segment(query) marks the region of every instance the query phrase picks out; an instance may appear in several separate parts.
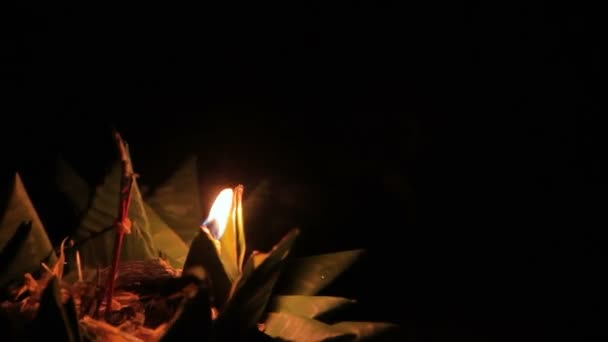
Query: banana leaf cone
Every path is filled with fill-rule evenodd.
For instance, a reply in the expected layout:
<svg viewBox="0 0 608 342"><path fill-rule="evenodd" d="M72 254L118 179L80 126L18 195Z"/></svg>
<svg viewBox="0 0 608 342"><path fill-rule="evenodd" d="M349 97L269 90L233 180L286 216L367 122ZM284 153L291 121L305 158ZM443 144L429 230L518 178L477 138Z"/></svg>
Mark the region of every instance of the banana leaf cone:
<svg viewBox="0 0 608 342"><path fill-rule="evenodd" d="M340 315L357 304L353 299L320 295L323 289L336 280L365 253L358 250L295 258L289 256L300 234L300 228L291 229L270 251L247 251L243 213L243 186L235 187L224 234L219 237L207 229L200 229L193 235L184 231L185 222L201 221L197 210L187 210L193 216L181 215L174 204L166 201L194 198L199 186L192 186L192 172L179 171L187 181L171 180L176 186L142 195L136 185L131 214L141 235L134 235L127 246L130 250L123 263L149 261L165 255L173 267L155 286L156 296L166 303L176 288L179 302L171 315L161 319L145 318L137 329L98 320L103 293L99 276L92 268L95 264L106 262L111 251L105 229L109 224L118 193L115 167L99 186L92 190L64 165L58 181L83 217L76 234L80 239L64 254L62 243L59 264L35 210L17 175L8 210L0 227L3 264L11 265L0 277L3 291L14 278L30 279L8 306L3 303L0 312L3 341L35 341L52 339L58 341L170 341L195 339L205 341L369 341L390 337L399 330L391 323L340 321ZM150 297L149 293L123 294L130 299L129 305L140 307L135 315L151 316L154 311L151 305L141 309L145 297ZM84 280L75 278L73 253L75 249L83 249ZM30 243L38 244L36 259L25 257L24 246ZM49 254L53 257L46 264L55 265L49 274L40 267L40 258ZM22 307L33 294L38 294L31 309ZM74 288L84 288L89 297L77 298ZM118 285L130 275L119 273ZM66 276L62 277L64 260L68 260ZM25 312L34 312L32 319L23 318ZM118 298L123 290L116 288ZM44 274L37 282L37 274ZM71 290L72 296L63 296Z"/></svg>
<svg viewBox="0 0 608 342"><path fill-rule="evenodd" d="M0 275L0 288L5 288L18 279L22 279L24 273L32 273L39 269L41 262L51 263L55 261L56 257L45 229L20 177L17 172L8 182L8 198L6 203L0 203L0 205L5 207L4 213L0 213L0 264L2 268Z"/></svg>
<svg viewBox="0 0 608 342"><path fill-rule="evenodd" d="M220 241L220 249L216 245L213 234L201 229L191 246L185 267L201 266L208 270L212 282L211 291L213 300L209 303L219 309L219 314L214 320L214 334L219 341L242 341L251 340L257 331L277 340L302 341L315 341L336 340L351 341L368 340L374 337L385 337L396 331L396 326L389 323L365 322L350 322L326 323L323 319L346 309L355 304L353 299L316 295L335 280L364 254L363 249L306 257L290 260L289 255L300 233L299 229L293 229L268 253L253 251L243 265L239 265L240 253L245 250L244 231L242 215L242 200L243 186L234 189L235 199L226 230ZM280 295L276 293L277 284L282 290Z"/></svg>

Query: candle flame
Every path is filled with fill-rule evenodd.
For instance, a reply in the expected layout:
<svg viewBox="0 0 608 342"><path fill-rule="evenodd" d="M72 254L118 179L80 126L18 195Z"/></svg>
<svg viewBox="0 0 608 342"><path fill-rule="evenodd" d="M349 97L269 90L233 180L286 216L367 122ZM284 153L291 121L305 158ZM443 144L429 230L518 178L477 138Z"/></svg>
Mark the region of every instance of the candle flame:
<svg viewBox="0 0 608 342"><path fill-rule="evenodd" d="M210 210L208 218L203 222L202 226L208 227L215 239L219 240L223 234L226 228L226 225L230 215L230 211L232 207L233 199L233 191L230 187L221 191L214 202Z"/></svg>

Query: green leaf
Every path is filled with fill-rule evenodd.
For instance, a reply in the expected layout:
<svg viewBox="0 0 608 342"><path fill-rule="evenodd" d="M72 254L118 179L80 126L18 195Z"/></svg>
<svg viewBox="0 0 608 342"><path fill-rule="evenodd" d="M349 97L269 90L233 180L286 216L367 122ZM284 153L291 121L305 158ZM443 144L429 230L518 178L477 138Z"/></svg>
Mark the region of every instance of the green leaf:
<svg viewBox="0 0 608 342"><path fill-rule="evenodd" d="M287 312L273 312L268 314L265 324L265 333L273 337L293 342L304 341L366 341L379 340L394 341L398 331L398 326L394 324L381 322L341 322L334 324L328 324L309 318Z"/></svg>
<svg viewBox="0 0 608 342"><path fill-rule="evenodd" d="M344 333L353 334L357 337L354 341L366 341L377 340L392 341L396 340L396 335L398 334L399 330L397 325L391 323L379 322L340 322L332 325L333 328Z"/></svg>
<svg viewBox="0 0 608 342"><path fill-rule="evenodd" d="M80 177L72 167L63 159L58 159L56 166L56 170L55 177L57 185L62 193L66 195L74 207L78 216L83 215L86 211L91 194L90 188L86 181Z"/></svg>
<svg viewBox="0 0 608 342"><path fill-rule="evenodd" d="M247 215L247 222L256 222L260 220L263 215L262 210L265 203L269 203L269 200L272 195L271 187L271 183L267 180L263 180L249 193L243 201L243 210Z"/></svg>
<svg viewBox="0 0 608 342"><path fill-rule="evenodd" d="M244 266L243 271L239 277L239 279L234 284L231 292L236 292L237 288L243 285L247 279L249 279L253 273L268 257L270 253L264 253L257 251L253 251Z"/></svg>
<svg viewBox="0 0 608 342"><path fill-rule="evenodd" d="M309 318L319 319L319 317L323 316L335 310L354 304L355 300L340 297L322 296L279 295L272 298L269 304L269 311L276 312L286 312Z"/></svg>
<svg viewBox="0 0 608 342"><path fill-rule="evenodd" d="M236 196L233 194L233 202L231 206L230 214L226 223L225 230L219 240L221 252L220 254L220 258L228 276L233 283L236 280L240 274L238 263L237 229L236 210Z"/></svg>
<svg viewBox="0 0 608 342"><path fill-rule="evenodd" d="M236 281L242 271L246 247L244 226L242 208L243 185L239 185L233 189L233 201L224 233L219 240L221 248L220 256L225 269L232 282Z"/></svg>
<svg viewBox="0 0 608 342"><path fill-rule="evenodd" d="M245 267L243 274L234 285L230 298L217 320L218 334L227 339L237 339L245 334L248 329L255 328L265 310L278 276L287 257L300 233L299 229L293 229L272 249L258 267L253 267L255 257L250 257Z"/></svg>
<svg viewBox="0 0 608 342"><path fill-rule="evenodd" d="M264 324L265 328L264 332L270 336L292 342L309 342L332 341L353 341L357 335L343 331L332 326L313 319L300 316L286 312L270 313L267 318Z"/></svg>
<svg viewBox="0 0 608 342"><path fill-rule="evenodd" d="M53 277L43 292L40 301L40 306L36 316L33 322L33 329L31 330L33 341L41 341L46 340L50 337L57 341L78 341L79 337L74 335L73 329L69 317L65 311L60 299L59 283L56 277Z"/></svg>
<svg viewBox="0 0 608 342"><path fill-rule="evenodd" d="M211 315L211 305L209 299L209 294L205 288L199 288L195 296L185 301L176 314L177 317L161 340L163 342L192 340L190 341L215 341Z"/></svg>
<svg viewBox="0 0 608 342"><path fill-rule="evenodd" d="M210 235L198 228L199 232L192 242L184 265L184 274L191 268L199 266L203 267L208 276L211 280L211 293L214 299L213 304L221 308L228 298L232 284L223 266L217 251L215 244Z"/></svg>
<svg viewBox="0 0 608 342"><path fill-rule="evenodd" d="M196 163L196 158L193 157L188 160L161 186L155 189L150 196L146 196L146 201L175 232L176 232L188 246L197 234L197 228L202 223L203 215L201 206L199 190L198 173Z"/></svg>
<svg viewBox="0 0 608 342"><path fill-rule="evenodd" d="M83 264L107 266L111 264L113 257L113 251L116 232L113 225L117 217L119 198L119 192L121 176L121 164L116 162L111 171L96 189L92 202L80 224L75 234L75 239L81 254ZM131 204L129 211L129 217L133 224L131 234L125 234L121 259L122 261L145 260L157 258L157 254L152 241L148 220L142 198L136 180L133 185Z"/></svg>
<svg viewBox="0 0 608 342"><path fill-rule="evenodd" d="M185 262L188 251L188 247L184 242L162 219L149 205L144 204L146 212L148 217L151 237L156 249L165 256L170 264L177 269L181 269Z"/></svg>
<svg viewBox="0 0 608 342"><path fill-rule="evenodd" d="M287 233L269 252L265 253L254 251L251 255L244 267L243 273L233 287L233 293L238 291L242 286L252 286L252 279L257 280L263 280L263 276L272 273L279 268L283 264L290 252L296 240L300 233L300 229L296 228Z"/></svg>
<svg viewBox="0 0 608 342"><path fill-rule="evenodd" d="M0 287L4 287L10 282L16 279L21 279L26 272L33 272L40 268L40 263L44 261L51 263L55 261L56 257L49 239L37 213L26 191L19 174L15 174L12 184L11 192L6 209L0 223L0 250L4 251L10 240L12 252L6 254L13 254L6 264L2 264L3 271L0 275ZM31 227L24 227L22 224L31 220Z"/></svg>
<svg viewBox="0 0 608 342"><path fill-rule="evenodd" d="M144 203L144 207L148 221L152 241L157 250L167 257L172 266L176 268L182 268L188 251L188 247L183 241L160 217L148 204ZM87 183L61 158L57 164L57 183L61 190L70 200L77 209L80 214L86 211L89 198L89 189ZM113 234L109 232L106 234Z"/></svg>
<svg viewBox="0 0 608 342"><path fill-rule="evenodd" d="M0 265L8 265L15 260L16 260L19 253L26 243L29 237L32 230L32 221L30 221L21 223L11 238L7 241L0 251Z"/></svg>
<svg viewBox="0 0 608 342"><path fill-rule="evenodd" d="M246 237L244 224L243 209L243 196L244 188L241 184L235 188L235 217L237 237L237 257L238 267L241 272L244 265L246 250Z"/></svg>
<svg viewBox="0 0 608 342"><path fill-rule="evenodd" d="M281 289L280 294L303 295L314 295L331 283L343 272L350 267L358 259L362 256L365 250L354 250L299 258L292 260L286 268L277 287Z"/></svg>

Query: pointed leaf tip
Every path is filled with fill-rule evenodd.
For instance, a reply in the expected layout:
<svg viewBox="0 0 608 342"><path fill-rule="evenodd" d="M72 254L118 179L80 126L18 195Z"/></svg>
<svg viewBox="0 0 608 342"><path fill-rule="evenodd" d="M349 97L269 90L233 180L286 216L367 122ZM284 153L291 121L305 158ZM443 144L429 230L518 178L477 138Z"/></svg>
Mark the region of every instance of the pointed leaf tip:
<svg viewBox="0 0 608 342"><path fill-rule="evenodd" d="M371 341L375 340L390 341L395 341L399 331L398 326L392 323L378 322L352 322L348 321L332 324L328 324L309 318L297 315L287 312L269 313L265 323L265 333L272 337L295 342L348 341Z"/></svg>
<svg viewBox="0 0 608 342"><path fill-rule="evenodd" d="M112 261L115 232L113 228L116 218L116 214L119 201L120 185L122 170L120 163L116 162L102 183L96 189L91 204L87 210L74 235L77 241L83 262L88 265L94 265L98 264L104 266L110 265ZM123 245L122 261L148 260L157 258L157 253L150 232L149 221L137 182L133 181L131 204L129 210L129 217L132 221L135 234L125 234Z"/></svg>
<svg viewBox="0 0 608 342"><path fill-rule="evenodd" d="M309 318L304 317L285 312L278 313L270 313L265 322L265 333L272 337L282 340L297 342L311 342L334 341L353 341L357 336L353 333L347 332L333 328L331 325Z"/></svg>
<svg viewBox="0 0 608 342"><path fill-rule="evenodd" d="M171 265L177 269L182 269L188 253L188 247L184 242L160 217L147 203L144 203L145 210L149 221L150 232L154 245L158 251L165 255Z"/></svg>
<svg viewBox="0 0 608 342"><path fill-rule="evenodd" d="M233 340L243 336L248 329L254 328L262 317L280 273L299 233L299 228L294 228L268 253L261 253L266 256L256 268L255 264L255 255L251 256L247 262L242 275L233 286L230 298L217 321L218 333L224 334L223 337Z"/></svg>
<svg viewBox="0 0 608 342"><path fill-rule="evenodd" d="M397 340L396 338L400 331L398 325L392 323L380 322L358 322L344 321L332 325L333 328L347 334L352 334L356 336L355 341L371 341L375 340L388 341L393 341Z"/></svg>
<svg viewBox="0 0 608 342"><path fill-rule="evenodd" d="M200 229L199 232L191 244L184 265L184 272L187 272L190 268L197 267L202 267L209 276L212 282L210 289L214 299L214 305L221 307L228 298L232 284L224 268L216 248L215 244L210 235Z"/></svg>
<svg viewBox="0 0 608 342"><path fill-rule="evenodd" d="M87 183L73 168L67 161L62 158L58 158L56 165L55 176L55 181L61 193L63 193L76 209L76 215L81 216L86 210L91 194L91 189Z"/></svg>
<svg viewBox="0 0 608 342"><path fill-rule="evenodd" d="M3 271L0 277L0 286L4 286L9 282L22 277L24 273L31 272L39 269L41 261L47 260L51 262L55 261L55 257L52 246L42 223L35 208L30 199L20 176L19 173L15 173L5 211L0 221L0 249L4 249L10 241L13 255L8 263L3 265ZM24 222L32 226L30 227L23 227Z"/></svg>
<svg viewBox="0 0 608 342"><path fill-rule="evenodd" d="M204 218L200 201L198 173L196 158L188 158L171 176L171 177L160 186L152 190L150 194L146 197L146 201L155 211L182 239L188 245L190 245L197 233L196 227L199 227Z"/></svg>
<svg viewBox="0 0 608 342"><path fill-rule="evenodd" d="M278 287L282 294L301 295L314 295L330 284L364 254L365 250L354 250L304 257L292 260L282 276Z"/></svg>
<svg viewBox="0 0 608 342"><path fill-rule="evenodd" d="M279 296L274 296L269 304L269 311L276 312L286 312L309 318L320 319L320 317L326 316L332 312L355 304L356 300L341 297L321 296L310 296L288 295L277 295Z"/></svg>

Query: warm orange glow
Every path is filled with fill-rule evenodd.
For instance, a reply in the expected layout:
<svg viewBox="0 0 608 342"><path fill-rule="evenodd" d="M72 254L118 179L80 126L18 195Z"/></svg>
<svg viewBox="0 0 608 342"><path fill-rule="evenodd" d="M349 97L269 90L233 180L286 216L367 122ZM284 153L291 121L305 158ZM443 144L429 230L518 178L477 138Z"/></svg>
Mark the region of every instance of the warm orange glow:
<svg viewBox="0 0 608 342"><path fill-rule="evenodd" d="M226 225L230 215L230 211L232 207L233 199L233 191L230 187L221 191L214 202L212 206L208 217L202 225L210 226L212 232L215 238L219 240L225 231Z"/></svg>

